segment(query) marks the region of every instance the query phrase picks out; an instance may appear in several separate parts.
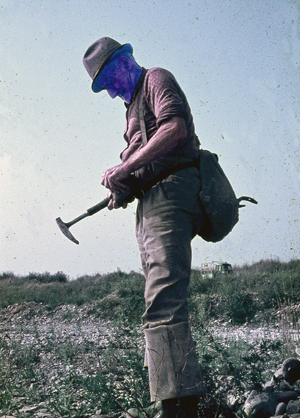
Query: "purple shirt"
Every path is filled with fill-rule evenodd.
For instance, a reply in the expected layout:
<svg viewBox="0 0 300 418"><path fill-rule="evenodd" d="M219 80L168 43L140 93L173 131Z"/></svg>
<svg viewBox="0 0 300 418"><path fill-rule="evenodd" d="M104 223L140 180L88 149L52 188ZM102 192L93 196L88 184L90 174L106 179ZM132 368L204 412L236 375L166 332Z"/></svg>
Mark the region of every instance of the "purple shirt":
<svg viewBox="0 0 300 418"><path fill-rule="evenodd" d="M186 139L182 142L170 152L147 166L139 170L136 174L145 181L165 168L176 165L182 162L193 160L197 158L200 143L195 133L193 120L190 108L186 98L175 78L169 71L161 68L154 68L147 70L143 69L142 74L137 84L130 104L126 105L127 109L126 116L126 126L124 137L128 145L121 155L122 161L126 161L131 155L143 146L141 135L138 107L140 94L143 94L143 98L144 117L146 126L148 142L157 131L162 123L175 116L183 117L186 123L187 135Z"/></svg>

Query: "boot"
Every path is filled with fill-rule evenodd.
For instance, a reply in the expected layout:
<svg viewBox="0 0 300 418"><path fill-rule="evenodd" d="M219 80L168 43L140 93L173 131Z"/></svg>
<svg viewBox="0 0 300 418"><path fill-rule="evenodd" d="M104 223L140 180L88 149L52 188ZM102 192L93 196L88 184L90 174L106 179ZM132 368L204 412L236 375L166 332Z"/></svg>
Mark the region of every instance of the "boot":
<svg viewBox="0 0 300 418"><path fill-rule="evenodd" d="M180 398L180 405L182 413L182 418L198 418L198 405L199 397L197 396L190 396L186 397Z"/></svg>
<svg viewBox="0 0 300 418"><path fill-rule="evenodd" d="M188 397L169 399L162 401L162 412L159 418L198 418L198 396L188 396Z"/></svg>

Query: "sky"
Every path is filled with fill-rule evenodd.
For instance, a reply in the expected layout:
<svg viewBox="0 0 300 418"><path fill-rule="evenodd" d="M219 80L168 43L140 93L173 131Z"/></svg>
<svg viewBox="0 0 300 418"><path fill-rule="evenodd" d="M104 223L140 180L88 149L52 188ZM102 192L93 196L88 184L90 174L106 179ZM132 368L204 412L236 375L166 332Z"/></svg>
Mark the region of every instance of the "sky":
<svg viewBox="0 0 300 418"><path fill-rule="evenodd" d="M113 100L104 92L97 94L91 92L91 81L82 64L82 58L87 48L96 40L107 35L122 43L132 43L135 60L144 68L163 67L173 73L186 95L192 110L196 131L203 148L218 154L221 165L234 187L237 196L246 195L254 197L259 203L240 210L240 220L228 237L219 243L207 243L197 236L193 241L193 267L198 268L203 263L221 259L235 265L277 258L284 261L300 257L299 235L300 161L300 4L298 0L162 0L158 1L112 0L89 1L81 0L0 0L0 179L0 272L12 272L19 275L62 271L72 279L86 274L107 273L119 269L126 272L140 271L140 260L135 237L135 201L125 210L103 211L72 226L71 231L80 242L78 246L64 237L57 227L55 219L60 216L66 223L106 197L106 190L100 183L103 171L120 163L119 155L124 148L125 108L120 97Z"/></svg>

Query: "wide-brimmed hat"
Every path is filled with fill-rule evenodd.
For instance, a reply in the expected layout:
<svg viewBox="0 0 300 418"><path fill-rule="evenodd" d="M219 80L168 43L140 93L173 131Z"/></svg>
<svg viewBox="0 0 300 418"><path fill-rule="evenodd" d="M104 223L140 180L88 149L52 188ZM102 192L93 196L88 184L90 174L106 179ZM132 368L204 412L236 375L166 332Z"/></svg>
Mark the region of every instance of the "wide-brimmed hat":
<svg viewBox="0 0 300 418"><path fill-rule="evenodd" d="M132 46L129 44L121 44L113 39L108 37L103 37L92 44L87 50L83 58L83 63L89 75L93 81L91 87L94 92L98 92L103 89L93 85L96 79L105 66L116 52L123 50L132 54L133 50Z"/></svg>

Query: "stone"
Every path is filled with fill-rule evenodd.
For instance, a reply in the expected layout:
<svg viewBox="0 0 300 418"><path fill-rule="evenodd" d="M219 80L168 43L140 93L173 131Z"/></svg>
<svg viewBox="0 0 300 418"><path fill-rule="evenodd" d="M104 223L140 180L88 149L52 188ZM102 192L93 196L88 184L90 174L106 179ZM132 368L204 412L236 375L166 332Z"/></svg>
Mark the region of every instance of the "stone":
<svg viewBox="0 0 300 418"><path fill-rule="evenodd" d="M284 415L269 417L272 418L300 418L300 414L295 414L287 415L289 414L284 414Z"/></svg>
<svg viewBox="0 0 300 418"><path fill-rule="evenodd" d="M40 409L40 407L38 406L26 406L22 408L19 412L27 414L32 414Z"/></svg>
<svg viewBox="0 0 300 418"><path fill-rule="evenodd" d="M286 413L289 414L293 414L300 413L300 400L291 400L288 404L287 406Z"/></svg>
<svg viewBox="0 0 300 418"><path fill-rule="evenodd" d="M277 381L282 379L284 378L283 373L283 371L282 366L276 370L274 374L273 378L277 383Z"/></svg>
<svg viewBox="0 0 300 418"><path fill-rule="evenodd" d="M277 403L272 394L266 393L265 392L259 393L256 391L252 391L245 403L242 409L246 414L252 418L268 418L275 414Z"/></svg>
<svg viewBox="0 0 300 418"><path fill-rule="evenodd" d="M0 417L1 418L17 418L15 416L5 415L4 415Z"/></svg>
<svg viewBox="0 0 300 418"><path fill-rule="evenodd" d="M232 408L238 403L238 398L235 396L231 394L227 394L227 400L226 402L229 407Z"/></svg>
<svg viewBox="0 0 300 418"><path fill-rule="evenodd" d="M35 415L35 417L42 417L46 418L51 416L50 412L46 409L41 409L33 415Z"/></svg>
<svg viewBox="0 0 300 418"><path fill-rule="evenodd" d="M282 415L286 412L287 406L285 403L282 402L278 404L275 411L275 417L281 416Z"/></svg>
<svg viewBox="0 0 300 418"><path fill-rule="evenodd" d="M275 387L279 385L284 379L282 368L282 366L278 369L277 369L272 377L269 381L267 381L263 387L263 391L265 391L269 392L273 391Z"/></svg>
<svg viewBox="0 0 300 418"><path fill-rule="evenodd" d="M296 400L298 396L298 393L294 391L284 391L273 393L253 391L250 394L243 407L244 412L252 418L268 418L274 415L278 404L283 402L288 403L289 401Z"/></svg>
<svg viewBox="0 0 300 418"><path fill-rule="evenodd" d="M269 381L267 381L263 387L263 391L271 393L272 392L273 392L275 385L275 383L273 379Z"/></svg>
<svg viewBox="0 0 300 418"><path fill-rule="evenodd" d="M296 400L298 397L298 393L295 391L280 391L282 392L277 392L272 395L272 396L276 402L276 404L280 403L281 402L288 403L289 401Z"/></svg>
<svg viewBox="0 0 300 418"><path fill-rule="evenodd" d="M147 416L143 413L137 409L136 408L132 408L128 410L126 414L126 418L146 418Z"/></svg>
<svg viewBox="0 0 300 418"><path fill-rule="evenodd" d="M154 416L158 418L158 416L160 413L162 409L162 403L161 401L157 401L149 406L150 407L145 408L145 412L139 411L139 410L135 408L129 409L126 415L126 418L145 418L148 416Z"/></svg>
<svg viewBox="0 0 300 418"><path fill-rule="evenodd" d="M274 388L275 393L276 392L283 391L292 391L293 389L291 385L285 380L280 381Z"/></svg>
<svg viewBox="0 0 300 418"><path fill-rule="evenodd" d="M284 379L289 383L292 385L298 380L300 379L300 360L296 358L287 358L289 359L285 360L282 366L283 374Z"/></svg>
<svg viewBox="0 0 300 418"><path fill-rule="evenodd" d="M12 395L16 397L20 397L21 395L21 393L19 391L15 390L13 390L12 393Z"/></svg>
<svg viewBox="0 0 300 418"><path fill-rule="evenodd" d="M94 415L93 415L89 418L113 418L113 417L106 415L100 415L96 414Z"/></svg>

